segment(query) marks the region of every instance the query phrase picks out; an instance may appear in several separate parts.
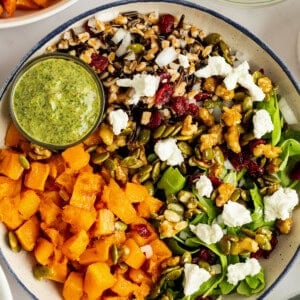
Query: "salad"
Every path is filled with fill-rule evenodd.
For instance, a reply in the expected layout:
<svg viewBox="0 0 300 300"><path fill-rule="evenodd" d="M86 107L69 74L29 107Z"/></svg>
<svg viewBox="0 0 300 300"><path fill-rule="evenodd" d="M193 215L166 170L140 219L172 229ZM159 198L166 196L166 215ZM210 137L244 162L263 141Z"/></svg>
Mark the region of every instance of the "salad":
<svg viewBox="0 0 300 300"><path fill-rule="evenodd" d="M265 276L259 260L269 258L277 243L277 235L289 233L293 224L292 213L299 201L297 192L300 188L300 132L295 131L288 126L282 113L288 109L280 94L280 88L262 70L252 70L247 61L240 60L236 52L228 46L219 33L207 33L185 21L185 17L155 13L143 14L134 11L123 13L99 13L88 19L84 27L68 29L58 42L48 47L46 52L61 52L76 56L91 66L99 76L105 88L107 102L105 115L101 124L91 139L84 144L91 156L93 167L103 170L121 186L129 182L140 184L146 187L150 195L163 201L162 207L150 216L151 223L172 252L172 256L163 261L160 268L153 271L154 284L147 299L214 299L221 295L236 293L247 296L261 292L265 286Z"/></svg>

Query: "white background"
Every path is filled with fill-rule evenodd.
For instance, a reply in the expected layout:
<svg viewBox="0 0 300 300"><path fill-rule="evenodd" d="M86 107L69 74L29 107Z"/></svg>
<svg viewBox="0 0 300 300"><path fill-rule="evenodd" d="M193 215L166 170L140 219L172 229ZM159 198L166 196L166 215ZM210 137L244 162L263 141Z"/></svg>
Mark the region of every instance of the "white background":
<svg viewBox="0 0 300 300"><path fill-rule="evenodd" d="M229 4L221 1L213 0L195 0L191 1L214 10L245 27L266 43L282 60L290 70L296 80L300 83L300 49L296 47L300 42L300 0L286 0L274 5L259 7L247 7ZM116 1L94 0L79 0L77 3L66 10L55 15L45 20L20 27L5 29L0 30L0 86L2 86L17 62L43 37L58 26L67 20L91 8L106 4L115 2ZM285 300L300 293L300 254L297 258L291 265L288 271L282 277L279 283L265 299L268 300ZM4 262L0 260L6 274L15 300L29 300L27 293L18 285L12 276L7 270Z"/></svg>

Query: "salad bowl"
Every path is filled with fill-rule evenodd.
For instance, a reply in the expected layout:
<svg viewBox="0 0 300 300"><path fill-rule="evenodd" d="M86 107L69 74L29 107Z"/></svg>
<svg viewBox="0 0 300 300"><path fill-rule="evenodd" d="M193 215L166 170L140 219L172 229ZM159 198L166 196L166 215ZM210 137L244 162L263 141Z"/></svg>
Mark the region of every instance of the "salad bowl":
<svg viewBox="0 0 300 300"><path fill-rule="evenodd" d="M207 33L218 33L239 59L249 63L251 70L259 70L273 81L278 87L278 92L284 100L285 106L282 112L287 122L293 127L299 126L300 120L300 87L287 68L271 49L247 30L224 16L208 9L186 1L120 1L109 5L104 5L84 13L66 22L50 33L29 51L17 65L14 72L10 76L0 91L1 102L0 107L0 145L4 148L6 131L10 120L8 106L10 90L16 73L30 60L44 53L48 49L60 42L64 33L71 29L75 31L82 29L87 22L96 15L109 19L121 13L138 11L143 14L154 12L160 14L169 14L179 17L184 15L184 21L197 27ZM1 223L0 232L1 238L0 242L1 254L17 281L23 286L25 291L34 299L49 299L50 295L52 300L61 299L61 287L54 283L46 280L38 281L32 276L32 267L34 263L34 259L30 253L23 251L15 254L6 244L6 228ZM268 259L259 260L265 271L266 287L257 295L252 295L248 299L263 299L272 289L288 269L299 249L300 238L298 232L300 224L300 210L297 206L293 212L293 225L290 234L278 236L278 244ZM229 295L227 299L242 299L245 297L238 295ZM17 267L22 264L22 268Z"/></svg>

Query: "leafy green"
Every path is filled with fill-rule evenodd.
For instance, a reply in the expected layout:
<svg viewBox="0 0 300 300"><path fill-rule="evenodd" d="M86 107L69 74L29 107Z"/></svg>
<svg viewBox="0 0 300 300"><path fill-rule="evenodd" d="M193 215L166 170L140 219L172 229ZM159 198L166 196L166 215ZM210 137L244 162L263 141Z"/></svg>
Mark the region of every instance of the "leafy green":
<svg viewBox="0 0 300 300"><path fill-rule="evenodd" d="M271 142L273 146L277 145L280 140L281 136L282 124L282 120L280 111L278 103L278 99L277 96L276 91L273 91L268 98L269 99L264 101L256 103L256 107L261 109L265 109L270 115L274 128L271 134Z"/></svg>

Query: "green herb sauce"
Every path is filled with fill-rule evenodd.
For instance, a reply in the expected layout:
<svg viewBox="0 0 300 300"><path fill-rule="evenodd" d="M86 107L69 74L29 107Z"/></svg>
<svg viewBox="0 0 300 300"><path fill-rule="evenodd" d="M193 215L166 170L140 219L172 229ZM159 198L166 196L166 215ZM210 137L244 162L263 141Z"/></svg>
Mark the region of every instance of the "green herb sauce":
<svg viewBox="0 0 300 300"><path fill-rule="evenodd" d="M25 71L17 83L13 92L13 97L12 108L17 122L21 128L27 135L35 140L45 144L56 145L65 145L75 143L89 134L99 119L99 115L103 108L103 101L97 83L89 71L79 64L67 59L61 58L49 58L38 62Z"/></svg>

